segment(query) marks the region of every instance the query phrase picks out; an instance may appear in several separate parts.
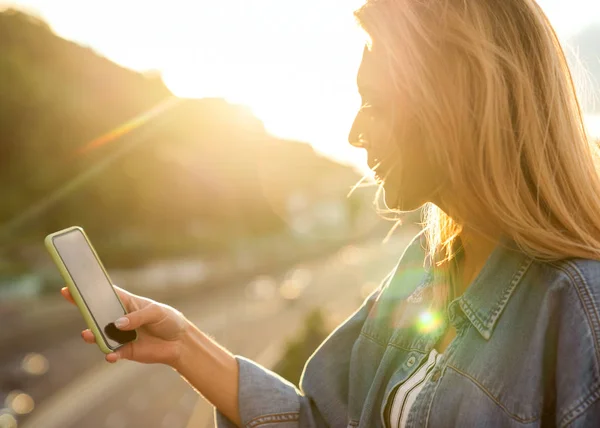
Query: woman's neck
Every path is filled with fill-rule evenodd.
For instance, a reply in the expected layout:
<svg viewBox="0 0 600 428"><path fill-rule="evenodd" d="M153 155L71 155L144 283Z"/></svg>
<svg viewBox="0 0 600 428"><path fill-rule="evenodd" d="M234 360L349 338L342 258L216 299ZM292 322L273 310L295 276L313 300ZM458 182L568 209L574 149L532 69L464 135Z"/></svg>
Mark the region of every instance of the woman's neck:
<svg viewBox="0 0 600 428"><path fill-rule="evenodd" d="M462 295L481 271L488 258L495 248L499 240L485 237L478 233L471 230L463 230L460 236L463 248L463 256L459 265L459 276L460 280L457 285L456 293L456 297Z"/></svg>
<svg viewBox="0 0 600 428"><path fill-rule="evenodd" d="M463 221L456 220L463 225L459 236L462 244L462 256L459 261L458 266L457 280L454 286L455 298L463 294L480 272L491 254L500 240L500 236L485 236L468 225L471 221L465 221L465 216L458 215L454 216L451 207L456 206L460 206L463 204L451 203L452 198L444 198L441 194L437 194L436 198L432 198L432 202L450 216L456 219L463 219ZM493 227L487 227L488 231Z"/></svg>

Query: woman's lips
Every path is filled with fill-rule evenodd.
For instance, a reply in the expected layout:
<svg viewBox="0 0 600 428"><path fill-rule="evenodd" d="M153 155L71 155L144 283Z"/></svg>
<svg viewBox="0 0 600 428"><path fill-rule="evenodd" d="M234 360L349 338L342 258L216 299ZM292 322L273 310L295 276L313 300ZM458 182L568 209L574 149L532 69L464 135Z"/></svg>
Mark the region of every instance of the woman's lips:
<svg viewBox="0 0 600 428"><path fill-rule="evenodd" d="M373 156L369 156L367 160L367 163L369 167L373 172L374 173L374 177L379 180L383 180L386 176L387 172L386 173L385 167L382 163L381 159L377 157Z"/></svg>
<svg viewBox="0 0 600 428"><path fill-rule="evenodd" d="M380 162L379 159L369 156L367 162L368 165L371 170L375 170L379 169L380 165L379 166Z"/></svg>

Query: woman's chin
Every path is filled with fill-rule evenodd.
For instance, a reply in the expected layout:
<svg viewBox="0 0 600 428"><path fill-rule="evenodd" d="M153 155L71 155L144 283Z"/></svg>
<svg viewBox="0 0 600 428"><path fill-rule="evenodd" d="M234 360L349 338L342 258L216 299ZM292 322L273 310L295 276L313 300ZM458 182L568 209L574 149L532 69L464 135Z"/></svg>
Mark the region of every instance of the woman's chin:
<svg viewBox="0 0 600 428"><path fill-rule="evenodd" d="M403 197L402 193L395 189L392 190L388 189L384 186L384 199L386 207L391 210L407 212L408 211L413 211L419 208L422 204L417 203L410 198Z"/></svg>

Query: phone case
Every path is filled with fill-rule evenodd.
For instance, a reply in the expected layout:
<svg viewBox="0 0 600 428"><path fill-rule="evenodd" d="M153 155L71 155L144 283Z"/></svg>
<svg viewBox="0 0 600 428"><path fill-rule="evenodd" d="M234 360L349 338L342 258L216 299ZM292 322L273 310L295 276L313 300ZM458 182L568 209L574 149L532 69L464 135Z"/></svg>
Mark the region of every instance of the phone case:
<svg viewBox="0 0 600 428"><path fill-rule="evenodd" d="M98 262L101 268L111 284L112 282L96 251L84 230L78 226L74 226L56 232L49 235L45 238L45 245L51 256L58 268L74 300L88 327L94 334L98 347L106 354L112 353L123 345L112 348L105 340L86 305L78 289L72 279L58 252L53 243L53 238L74 230L78 230L82 233ZM120 298L115 290L115 294L125 313L128 313ZM136 331L136 337L132 342L136 341L138 336Z"/></svg>

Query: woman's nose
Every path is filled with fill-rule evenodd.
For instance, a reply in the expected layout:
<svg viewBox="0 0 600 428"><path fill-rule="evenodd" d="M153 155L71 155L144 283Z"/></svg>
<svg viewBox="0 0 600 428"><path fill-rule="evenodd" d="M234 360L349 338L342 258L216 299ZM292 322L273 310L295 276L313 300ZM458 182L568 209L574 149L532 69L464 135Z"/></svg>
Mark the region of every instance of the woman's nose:
<svg viewBox="0 0 600 428"><path fill-rule="evenodd" d="M357 148L361 148L368 149L368 140L367 136L364 132L360 132L357 125L357 119L353 124L348 137L348 141L350 145Z"/></svg>

